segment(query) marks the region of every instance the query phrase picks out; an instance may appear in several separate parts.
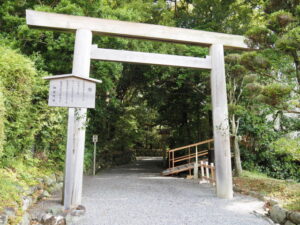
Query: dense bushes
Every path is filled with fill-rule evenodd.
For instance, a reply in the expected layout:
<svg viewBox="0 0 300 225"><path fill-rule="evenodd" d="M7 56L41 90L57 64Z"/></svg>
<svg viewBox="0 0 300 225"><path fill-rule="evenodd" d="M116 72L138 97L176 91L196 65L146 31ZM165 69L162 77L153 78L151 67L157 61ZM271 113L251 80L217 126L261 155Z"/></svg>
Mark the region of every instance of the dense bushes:
<svg viewBox="0 0 300 225"><path fill-rule="evenodd" d="M4 101L4 97L2 83L0 83L0 159L3 153L3 147L5 139L4 130L5 111Z"/></svg>
<svg viewBox="0 0 300 225"><path fill-rule="evenodd" d="M243 134L243 138L241 141L241 155L244 169L254 171L261 172L267 174L268 176L280 179L292 179L300 181L300 162L299 158L300 150L300 139L288 137L288 135L285 130L278 130L274 129L274 121L265 119L266 115L262 114L259 116L248 113L246 118L245 116L241 123L241 134ZM294 123L292 118L281 116L281 124L286 126L290 123ZM292 130L297 128L289 125L288 129Z"/></svg>
<svg viewBox="0 0 300 225"><path fill-rule="evenodd" d="M45 177L55 173L62 173L62 169L65 144L65 139L66 115L65 110L47 107L48 85L40 77L45 76L45 72L37 70L33 61L19 53L11 49L0 45L0 141L0 212L6 207L15 207L17 216L22 215L22 197L33 185L37 185Z"/></svg>
<svg viewBox="0 0 300 225"><path fill-rule="evenodd" d="M6 111L4 123L5 125L5 133L6 141L4 145L5 157L13 157L18 153L24 151L29 151L33 144L34 131L33 126L35 117L32 114L31 106L32 92L34 85L36 74L33 64L29 59L7 48L1 47L0 50L1 53L0 58L0 77L4 88L3 89L5 107Z"/></svg>
<svg viewBox="0 0 300 225"><path fill-rule="evenodd" d="M42 151L45 157L55 151L58 151L59 158L63 156L64 137L65 135L65 120L64 111L57 109L51 108L47 106L47 84L40 78L46 74L41 71L36 70L33 62L28 58L6 47L0 46L0 77L2 86L0 89L0 149L3 148L0 152L2 166L9 165L9 162L17 157L35 154L37 157ZM49 150L46 154L45 150Z"/></svg>

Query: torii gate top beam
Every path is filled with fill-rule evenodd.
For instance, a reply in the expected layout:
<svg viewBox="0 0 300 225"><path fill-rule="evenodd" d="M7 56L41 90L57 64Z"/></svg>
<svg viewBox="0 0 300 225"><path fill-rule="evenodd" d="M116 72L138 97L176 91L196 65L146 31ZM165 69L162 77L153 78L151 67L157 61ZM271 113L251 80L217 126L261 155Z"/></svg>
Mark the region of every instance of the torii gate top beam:
<svg viewBox="0 0 300 225"><path fill-rule="evenodd" d="M32 27L74 32L78 29L85 28L99 34L104 35L142 39L155 40L177 43L193 44L201 46L209 46L215 44L222 44L225 48L238 49L249 49L245 43L245 38L244 36L204 31L180 28L156 25L121 21L79 16L43 12L31 10L26 10L26 16L27 24Z"/></svg>

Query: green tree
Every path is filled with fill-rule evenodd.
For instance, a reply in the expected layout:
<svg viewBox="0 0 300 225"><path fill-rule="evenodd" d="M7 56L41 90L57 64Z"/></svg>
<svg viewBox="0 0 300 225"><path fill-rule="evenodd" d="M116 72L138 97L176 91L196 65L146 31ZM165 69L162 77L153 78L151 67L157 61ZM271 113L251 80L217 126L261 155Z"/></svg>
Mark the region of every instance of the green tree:
<svg viewBox="0 0 300 225"><path fill-rule="evenodd" d="M291 60L288 64L293 64L289 67L294 67L294 73L292 73L296 79L298 83L298 89L300 85L300 63L299 59L300 45L299 46L300 38L300 31L299 27L300 19L300 6L298 0L292 0L290 1L265 1L264 6L264 15L263 13L264 20L261 24L250 29L247 33L249 40L249 45L260 49L264 49L267 51L273 50L274 54L278 55L282 54L286 56ZM289 60L287 58L286 62Z"/></svg>

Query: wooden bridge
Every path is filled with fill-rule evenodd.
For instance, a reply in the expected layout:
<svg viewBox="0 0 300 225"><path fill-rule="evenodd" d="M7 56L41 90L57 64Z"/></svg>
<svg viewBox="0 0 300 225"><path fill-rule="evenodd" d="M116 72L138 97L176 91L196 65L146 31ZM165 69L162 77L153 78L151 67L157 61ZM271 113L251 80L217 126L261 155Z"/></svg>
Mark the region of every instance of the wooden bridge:
<svg viewBox="0 0 300 225"><path fill-rule="evenodd" d="M168 176L167 175L177 174L181 172L188 171L191 176L191 172L195 167L195 163L199 167L202 165L199 163L199 159L201 159L201 161L207 161L213 150L212 146L213 144L213 139L203 141L199 142L189 145L172 149L171 149L167 151L168 159L168 168L162 172L162 175Z"/></svg>

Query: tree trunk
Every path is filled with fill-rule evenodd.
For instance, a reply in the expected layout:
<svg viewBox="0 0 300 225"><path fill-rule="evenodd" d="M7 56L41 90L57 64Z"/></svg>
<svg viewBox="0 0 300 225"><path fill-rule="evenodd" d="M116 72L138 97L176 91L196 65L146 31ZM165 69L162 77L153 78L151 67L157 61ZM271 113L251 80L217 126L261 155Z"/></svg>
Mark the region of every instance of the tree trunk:
<svg viewBox="0 0 300 225"><path fill-rule="evenodd" d="M238 131L235 118L235 115L232 115L231 121L231 125L233 138L233 142L234 156L235 170L236 176L241 176L242 172L242 168L240 154L240 150L238 141L238 137L237 135Z"/></svg>

